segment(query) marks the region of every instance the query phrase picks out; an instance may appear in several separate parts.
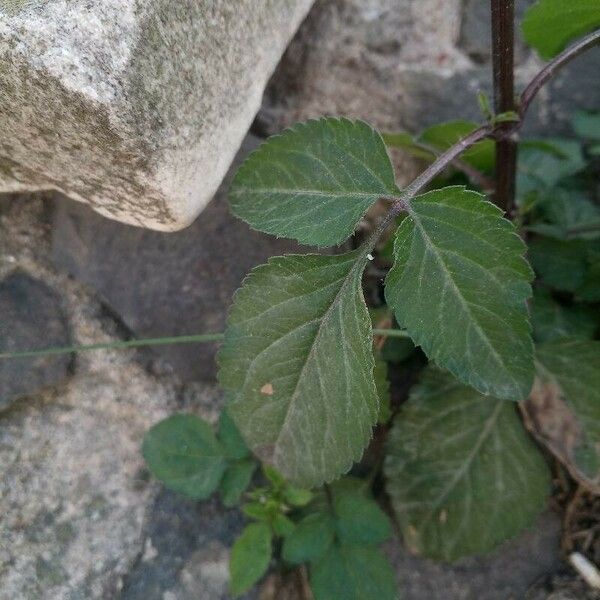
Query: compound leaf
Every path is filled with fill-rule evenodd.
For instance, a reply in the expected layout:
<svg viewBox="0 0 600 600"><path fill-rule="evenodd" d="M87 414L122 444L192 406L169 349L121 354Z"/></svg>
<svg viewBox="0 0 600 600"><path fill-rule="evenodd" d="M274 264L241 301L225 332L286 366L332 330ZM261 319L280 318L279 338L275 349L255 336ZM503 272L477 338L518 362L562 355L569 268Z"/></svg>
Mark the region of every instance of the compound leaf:
<svg viewBox="0 0 600 600"><path fill-rule="evenodd" d="M461 384L448 374L430 367L397 416L390 434L384 468L387 479L387 489L407 543L413 550L432 558L452 561L463 556L487 552L528 525L543 507L550 489L550 473L541 455L523 427L513 403L483 397L473 389Z"/></svg>
<svg viewBox="0 0 600 600"><path fill-rule="evenodd" d="M238 171L233 181L229 197L233 213L257 230L294 239L306 244L328 246L340 243L352 234L358 222L370 206L380 197L398 194L392 166L380 134L364 122L333 118L323 118L299 124L268 140L248 158Z"/></svg>
<svg viewBox="0 0 600 600"><path fill-rule="evenodd" d="M265 573L271 560L272 545L272 537L270 527L265 523L254 523L247 526L235 543L231 551L230 564L231 590L234 598L249 590Z"/></svg>
<svg viewBox="0 0 600 600"><path fill-rule="evenodd" d="M536 49L542 58L549 59L559 53L571 42L600 26L600 13L598 0L539 0L526 11L522 25L525 40Z"/></svg>
<svg viewBox="0 0 600 600"><path fill-rule="evenodd" d="M143 455L152 473L168 488L198 500L206 498L216 490L225 469L226 460L223 449L217 440L209 424L194 415L176 414L154 425L145 435L143 445Z"/></svg>
<svg viewBox="0 0 600 600"><path fill-rule="evenodd" d="M377 419L379 402L373 376L372 330L369 315L361 292L361 274L367 260L363 253L356 251L339 256L295 255L271 258L268 264L255 268L236 294L229 318L224 344L219 356L221 384L234 397L228 409L249 446L263 460L272 464L294 484L309 487L331 480L347 470L362 453L371 436L371 430Z"/></svg>
<svg viewBox="0 0 600 600"><path fill-rule="evenodd" d="M434 191L415 198L411 203L408 216L397 230L395 244L395 262L387 277L385 294L388 304L394 308L397 321L432 360L481 392L505 399L520 400L528 395L533 381L533 355L526 301L531 294L532 271L523 257L525 247L512 224L502 217L501 211L477 193L456 186Z"/></svg>
<svg viewBox="0 0 600 600"><path fill-rule="evenodd" d="M562 339L544 344L537 348L538 379L530 397L525 405L528 418L536 435L569 469L575 478L595 489L597 494L600 489L600 341L573 339Z"/></svg>
<svg viewBox="0 0 600 600"><path fill-rule="evenodd" d="M332 544L326 554L311 564L310 569L310 581L315 600L397 600L396 584L393 569L381 551L376 548L369 546L342 544Z"/></svg>

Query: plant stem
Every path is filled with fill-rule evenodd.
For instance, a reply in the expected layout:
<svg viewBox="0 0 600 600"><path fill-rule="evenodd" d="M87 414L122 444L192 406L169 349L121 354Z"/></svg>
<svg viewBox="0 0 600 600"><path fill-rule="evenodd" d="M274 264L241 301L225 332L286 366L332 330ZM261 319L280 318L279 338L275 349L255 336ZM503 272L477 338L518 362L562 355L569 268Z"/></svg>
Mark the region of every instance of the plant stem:
<svg viewBox="0 0 600 600"><path fill-rule="evenodd" d="M188 335L157 338L150 338L134 340L111 342L77 346L47 348L43 349L0 353L0 359L14 359L69 354L87 351L111 349L126 349L153 346L198 343L222 342L225 338L223 333ZM380 329L376 328L372 330L374 336L405 338L410 337L406 331L397 329Z"/></svg>
<svg viewBox="0 0 600 600"><path fill-rule="evenodd" d="M525 88L520 97L519 107L518 112L522 121L531 103L539 91L549 80L553 78L560 69L587 50L600 45L600 28L582 38L567 48L544 66Z"/></svg>
<svg viewBox="0 0 600 600"><path fill-rule="evenodd" d="M492 26L492 48L494 99L494 107L496 114L517 110L514 89L514 0L491 0ZM494 196L494 201L507 215L511 214L514 205L517 157L517 142L511 135L502 135L496 142L496 184ZM509 123L497 126L501 135L503 128L506 132L514 130Z"/></svg>

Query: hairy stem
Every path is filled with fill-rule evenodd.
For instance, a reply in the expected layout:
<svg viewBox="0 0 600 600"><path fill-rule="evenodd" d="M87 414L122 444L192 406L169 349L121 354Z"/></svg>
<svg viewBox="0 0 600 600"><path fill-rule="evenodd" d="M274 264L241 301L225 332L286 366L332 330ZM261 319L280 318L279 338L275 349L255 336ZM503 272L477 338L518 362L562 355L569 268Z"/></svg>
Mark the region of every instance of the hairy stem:
<svg viewBox="0 0 600 600"><path fill-rule="evenodd" d="M494 95L494 107L496 114L517 110L514 89L514 0L491 0L492 26L492 51ZM513 136L503 135L496 142L496 184L493 201L510 216L514 205L517 156L517 143ZM499 124L500 134L504 128L507 132L511 129L510 124Z"/></svg>

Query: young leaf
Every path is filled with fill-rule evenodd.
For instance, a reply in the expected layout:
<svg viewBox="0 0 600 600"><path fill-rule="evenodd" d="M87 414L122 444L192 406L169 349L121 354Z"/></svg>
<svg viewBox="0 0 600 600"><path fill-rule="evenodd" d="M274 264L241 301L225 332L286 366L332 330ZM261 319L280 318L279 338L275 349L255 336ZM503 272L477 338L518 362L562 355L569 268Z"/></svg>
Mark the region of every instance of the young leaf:
<svg viewBox="0 0 600 600"><path fill-rule="evenodd" d="M600 490L600 341L564 339L541 345L537 350L539 378L525 406L528 420L537 436L567 467L575 477L586 485L595 487L596 491Z"/></svg>
<svg viewBox="0 0 600 600"><path fill-rule="evenodd" d="M428 557L452 561L463 556L487 552L528 525L543 507L550 490L550 475L544 460L524 429L512 403L483 397L474 390L459 383L449 375L430 367L396 418L389 437L385 468L388 492L408 546Z"/></svg>
<svg viewBox="0 0 600 600"><path fill-rule="evenodd" d="M298 564L315 560L323 556L333 542L335 534L334 522L332 518L329 514L321 512L312 513L299 522L294 530L284 541L282 551L282 556L285 561L292 564Z"/></svg>
<svg viewBox="0 0 600 600"><path fill-rule="evenodd" d="M248 457L250 453L238 429L225 407L220 414L218 428L218 437L224 449L226 457L231 460L239 460Z"/></svg>
<svg viewBox="0 0 600 600"><path fill-rule="evenodd" d="M391 525L388 517L373 499L362 493L354 492L345 493L335 493L334 498L334 511L336 519L336 527L338 538L345 543L370 544L379 544L391 537Z"/></svg>
<svg viewBox="0 0 600 600"><path fill-rule="evenodd" d="M412 200L408 216L397 230L395 245L395 262L387 277L385 294L388 304L394 308L399 325L405 327L413 339L432 360L481 392L505 399L520 400L528 394L533 381L532 347L526 302L531 293L531 270L523 257L525 247L511 223L502 217L501 211L478 194L458 186L430 192Z"/></svg>
<svg viewBox="0 0 600 600"><path fill-rule="evenodd" d="M278 512L274 517L272 524L273 530L275 534L280 537L286 537L292 534L295 529L295 525L293 521L286 516Z"/></svg>
<svg viewBox="0 0 600 600"><path fill-rule="evenodd" d="M299 124L268 140L246 160L235 176L230 193L230 202L233 213L260 231L295 239L304 244L327 246L338 244L351 235L361 217L378 198L398 194L393 169L381 136L365 122L334 118L324 118Z"/></svg>
<svg viewBox="0 0 600 600"><path fill-rule="evenodd" d="M434 125L424 130L417 140L437 148L442 151L447 149L469 134L477 128L478 124L469 121L457 120ZM491 140L483 140L467 150L461 156L461 160L484 172L489 172L493 170L495 162L495 143Z"/></svg>
<svg viewBox="0 0 600 600"><path fill-rule="evenodd" d="M539 0L526 11L522 25L525 40L536 49L542 58L549 59L561 52L569 43L600 26L600 13L598 0Z"/></svg>
<svg viewBox="0 0 600 600"><path fill-rule="evenodd" d="M313 496L312 491L292 486L288 486L284 492L284 497L287 503L295 507L301 507L306 505L312 500Z"/></svg>
<svg viewBox="0 0 600 600"><path fill-rule="evenodd" d="M234 597L239 596L250 589L265 573L271 560L271 532L269 526L264 523L255 523L247 526L235 543L231 551L230 564L231 590Z"/></svg>
<svg viewBox="0 0 600 600"><path fill-rule="evenodd" d="M225 507L233 507L239 503L242 495L248 487L252 479L253 474L256 468L256 462L251 459L244 459L232 463L228 466L223 476L220 486L221 498Z"/></svg>
<svg viewBox="0 0 600 600"><path fill-rule="evenodd" d="M361 275L367 257L357 251L338 256L300 255L271 258L268 264L254 269L236 295L230 315L224 343L219 356L221 384L235 396L229 410L245 439L256 454L272 464L294 484L309 487L331 480L349 468L354 460L359 458L371 435L371 429L377 419L378 399L373 377L374 361L372 351L371 324L361 291Z"/></svg>
<svg viewBox="0 0 600 600"><path fill-rule="evenodd" d="M154 425L145 435L143 445L143 455L153 475L168 488L197 500L205 499L216 490L225 468L226 461L222 448L208 423L193 415L176 414Z"/></svg>
<svg viewBox="0 0 600 600"><path fill-rule="evenodd" d="M531 316L535 340L541 343L568 337L574 337L582 339L592 339L598 327L598 319L594 312L584 307L578 305L570 306L563 306L554 300L548 292L536 288L531 305Z"/></svg>
<svg viewBox="0 0 600 600"><path fill-rule="evenodd" d="M391 566L379 549L367 546L344 544L333 544L325 555L312 563L310 569L310 581L315 600L397 600L397 591L394 573Z"/></svg>

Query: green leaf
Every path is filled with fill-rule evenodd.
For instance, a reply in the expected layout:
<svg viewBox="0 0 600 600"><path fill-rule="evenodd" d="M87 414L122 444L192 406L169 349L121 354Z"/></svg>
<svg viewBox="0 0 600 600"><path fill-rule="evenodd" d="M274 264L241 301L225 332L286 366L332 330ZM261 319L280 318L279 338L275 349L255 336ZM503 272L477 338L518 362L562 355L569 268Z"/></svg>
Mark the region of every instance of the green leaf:
<svg viewBox="0 0 600 600"><path fill-rule="evenodd" d="M272 525L275 535L282 537L286 537L290 535L295 529L295 525L293 521L286 516L278 512L274 517Z"/></svg>
<svg viewBox="0 0 600 600"><path fill-rule="evenodd" d="M250 453L236 425L226 409L224 409L220 415L218 427L218 437L224 449L226 457L231 460L239 460L248 457Z"/></svg>
<svg viewBox="0 0 600 600"><path fill-rule="evenodd" d="M581 138L591 140L600 141L600 112L595 113L581 110L575 112L573 118L573 127L576 134Z"/></svg>
<svg viewBox="0 0 600 600"><path fill-rule="evenodd" d="M335 534L334 522L331 516L322 512L319 512L310 514L299 522L294 530L284 541L282 551L282 556L285 561L292 564L299 564L317 559L324 555L333 542Z"/></svg>
<svg viewBox="0 0 600 600"><path fill-rule="evenodd" d="M239 596L247 591L265 574L271 559L271 532L269 526L263 523L255 523L247 526L235 543L231 552L230 565L231 591L234 597Z"/></svg>
<svg viewBox="0 0 600 600"><path fill-rule="evenodd" d="M583 281L580 287L577 288L575 298L577 301L588 302L600 302L600 262L596 262L591 264L586 273Z"/></svg>
<svg viewBox="0 0 600 600"><path fill-rule="evenodd" d="M271 516L271 507L264 503L257 501L255 502L250 502L244 505L242 508L243 513L249 517L261 521L269 521Z"/></svg>
<svg viewBox="0 0 600 600"><path fill-rule="evenodd" d="M309 487L331 480L347 470L361 455L371 436L371 429L377 420L378 398L374 381L371 324L361 291L361 274L366 261L365 253L355 252L337 256L297 255L271 258L268 264L254 269L240 290L236 293L219 359L221 385L235 397L228 408L248 444L263 461L270 462L293 484Z"/></svg>
<svg viewBox="0 0 600 600"><path fill-rule="evenodd" d="M536 49L542 58L549 59L561 52L569 43L599 27L600 27L600 12L597 0L539 0L526 11L522 24L523 32L526 42Z"/></svg>
<svg viewBox="0 0 600 600"><path fill-rule="evenodd" d="M352 234L358 222L370 206L379 198L398 194L393 169L381 136L365 122L334 118L323 118L299 124L268 140L246 160L235 176L230 193L230 202L233 213L260 231L295 239L304 244L328 246L340 243Z"/></svg>
<svg viewBox="0 0 600 600"><path fill-rule="evenodd" d="M386 145L391 148L398 148L406 151L414 157L431 161L436 157L435 153L425 150L416 143L414 138L411 134L404 132L393 132L389 133L381 133L382 137Z"/></svg>
<svg viewBox="0 0 600 600"><path fill-rule="evenodd" d="M353 492L335 493L333 505L336 518L336 528L339 539L345 543L370 544L378 544L388 539L391 535L391 525L388 517L374 500L362 493Z"/></svg>
<svg viewBox="0 0 600 600"><path fill-rule="evenodd" d="M422 132L418 139L420 141L437 148L442 151L449 148L463 138L474 131L479 125L473 122L460 120L456 120L431 126ZM495 145L493 141L489 140L483 140L470 148L461 155L461 160L484 172L492 172L495 162Z"/></svg>
<svg viewBox="0 0 600 600"><path fill-rule="evenodd" d="M529 259L536 272L547 285L557 290L575 292L584 282L587 266L587 250L584 242L579 240L563 241L544 237L531 240L529 247Z"/></svg>
<svg viewBox="0 0 600 600"><path fill-rule="evenodd" d="M240 502L242 495L248 487L252 479L253 474L257 466L255 461L251 459L246 459L234 462L227 467L220 485L221 496L223 504L227 507L232 507L236 505Z"/></svg>
<svg viewBox="0 0 600 600"><path fill-rule="evenodd" d="M563 306L554 300L547 291L535 289L531 307L531 315L535 340L541 343L567 337L575 337L585 339L592 339L598 326L598 320L594 312L584 307L576 305L572 306Z"/></svg>
<svg viewBox="0 0 600 600"><path fill-rule="evenodd" d="M600 341L564 339L541 345L537 350L539 382L535 386L527 406L527 412L534 417L538 430L547 445L567 467L575 477L585 484L595 486L596 490L600 490ZM555 426L559 418L560 427Z"/></svg>
<svg viewBox="0 0 600 600"><path fill-rule="evenodd" d="M397 600L397 591L394 573L392 567L382 553L376 548L357 545L344 545L333 544L324 556L313 562L310 568L310 581L315 600Z"/></svg>
<svg viewBox="0 0 600 600"><path fill-rule="evenodd" d="M143 455L153 475L168 488L195 499L205 499L217 489L225 468L226 463L222 447L217 440L209 424L194 415L176 414L154 425L145 435L143 445Z"/></svg>
<svg viewBox="0 0 600 600"><path fill-rule="evenodd" d="M374 377L378 395L379 397L379 406L378 423L384 423L388 421L391 416L391 408L390 385L388 378L388 367L386 362L382 358L378 357L375 360Z"/></svg>
<svg viewBox="0 0 600 600"><path fill-rule="evenodd" d="M286 501L291 505L295 507L301 507L306 505L312 500L313 496L312 491L292 486L288 486L284 492L284 497Z"/></svg>
<svg viewBox="0 0 600 600"><path fill-rule="evenodd" d="M478 194L458 186L434 191L415 198L409 208L409 215L397 230L395 245L396 260L387 277L385 294L388 304L394 308L397 321L423 349L429 358L481 392L505 399L520 400L528 394L533 381L532 347L526 302L531 293L531 270L523 257L525 248L513 225L503 217L501 211Z"/></svg>
<svg viewBox="0 0 600 600"><path fill-rule="evenodd" d="M550 488L550 473L541 455L523 428L513 403L483 397L474 390L459 383L449 375L430 367L397 416L390 434L384 468L387 479L387 490L409 548L428 557L452 561L463 556L488 552L501 542L515 535L532 521L545 504Z"/></svg>

